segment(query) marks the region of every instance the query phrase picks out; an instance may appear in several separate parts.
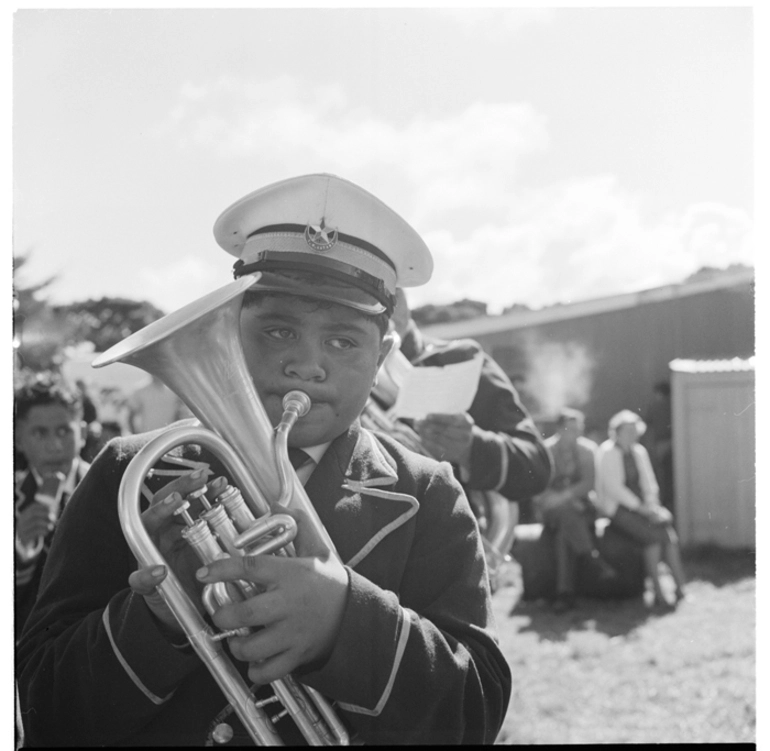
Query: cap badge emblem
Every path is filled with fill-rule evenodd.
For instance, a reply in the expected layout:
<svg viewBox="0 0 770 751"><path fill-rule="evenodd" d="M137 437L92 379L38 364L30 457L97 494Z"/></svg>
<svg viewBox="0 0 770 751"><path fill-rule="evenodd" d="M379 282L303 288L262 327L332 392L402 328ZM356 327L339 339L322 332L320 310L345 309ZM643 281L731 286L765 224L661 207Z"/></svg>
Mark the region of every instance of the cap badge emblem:
<svg viewBox="0 0 770 751"><path fill-rule="evenodd" d="M338 238L338 234L337 230L326 227L324 218L322 218L320 224L316 225L312 224L308 224L305 231L305 238L308 245L315 250L321 252L325 252L331 249L336 243Z"/></svg>

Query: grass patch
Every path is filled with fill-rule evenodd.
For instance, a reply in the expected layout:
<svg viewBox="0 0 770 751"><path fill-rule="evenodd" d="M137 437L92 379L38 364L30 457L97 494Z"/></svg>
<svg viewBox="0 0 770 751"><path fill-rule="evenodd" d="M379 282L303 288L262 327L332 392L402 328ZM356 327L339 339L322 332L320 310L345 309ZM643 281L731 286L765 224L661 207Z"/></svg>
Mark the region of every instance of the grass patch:
<svg viewBox="0 0 770 751"><path fill-rule="evenodd" d="M704 548L686 552L684 560L691 598L673 612L655 614L642 598L610 601L581 600L577 610L561 615L554 614L546 603L521 601L520 571L516 562L509 564L492 599L501 645L513 673L513 692L498 744L668 743L754 743L756 739L755 648L755 565L753 553ZM673 583L664 577L664 585L673 591Z"/></svg>

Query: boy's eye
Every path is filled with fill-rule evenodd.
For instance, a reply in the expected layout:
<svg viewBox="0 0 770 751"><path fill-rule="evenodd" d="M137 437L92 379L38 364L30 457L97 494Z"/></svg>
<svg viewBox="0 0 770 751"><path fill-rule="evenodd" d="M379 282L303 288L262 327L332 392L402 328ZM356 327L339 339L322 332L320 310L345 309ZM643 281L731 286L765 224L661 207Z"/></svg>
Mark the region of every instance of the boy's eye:
<svg viewBox="0 0 770 751"><path fill-rule="evenodd" d="M291 338L294 336L294 332L290 329L284 328L265 329L265 333L271 338L278 340L286 340Z"/></svg>
<svg viewBox="0 0 770 751"><path fill-rule="evenodd" d="M62 438L67 437L73 433L73 429L69 426L64 426L57 428L56 432L57 438Z"/></svg>
<svg viewBox="0 0 770 751"><path fill-rule="evenodd" d="M339 349L346 350L355 347L355 342L349 339L341 337L336 337L329 340L329 344L333 347Z"/></svg>

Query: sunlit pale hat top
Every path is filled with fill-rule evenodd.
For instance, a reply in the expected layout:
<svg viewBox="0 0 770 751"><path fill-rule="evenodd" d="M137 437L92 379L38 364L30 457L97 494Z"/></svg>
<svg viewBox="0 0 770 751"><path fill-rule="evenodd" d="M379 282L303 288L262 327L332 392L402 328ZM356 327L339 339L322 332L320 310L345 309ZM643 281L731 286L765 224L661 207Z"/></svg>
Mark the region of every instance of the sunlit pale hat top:
<svg viewBox="0 0 770 751"><path fill-rule="evenodd" d="M609 421L608 430L610 437L614 437L621 426L631 424L636 426L638 436L640 437L645 433L647 426L641 416L634 412L628 409L624 409L612 416Z"/></svg>
<svg viewBox="0 0 770 751"><path fill-rule="evenodd" d="M392 310L397 287L409 287L423 284L430 279L433 263L429 249L417 232L401 217L368 191L344 179L328 174L312 174L284 180L264 187L242 198L223 212L214 224L214 235L219 245L237 258L235 276L261 271L264 277L256 286L273 289L277 272L297 270L318 272L343 284L331 284L327 291L317 285L304 290L310 296L331 299L371 313ZM345 291L349 284L354 286L354 292Z"/></svg>

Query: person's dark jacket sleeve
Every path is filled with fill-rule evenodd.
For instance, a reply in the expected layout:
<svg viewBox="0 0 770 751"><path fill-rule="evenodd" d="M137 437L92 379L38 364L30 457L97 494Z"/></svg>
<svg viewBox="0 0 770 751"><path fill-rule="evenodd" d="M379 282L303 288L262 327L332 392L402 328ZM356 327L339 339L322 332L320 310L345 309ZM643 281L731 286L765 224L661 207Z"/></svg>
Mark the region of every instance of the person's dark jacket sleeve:
<svg viewBox="0 0 770 751"><path fill-rule="evenodd" d="M470 476L466 484L472 490L496 490L511 500L520 500L532 497L546 488L551 478L552 460L539 432L505 373L489 356L485 355L478 390L469 412L475 423L470 465Z"/></svg>
<svg viewBox="0 0 770 751"><path fill-rule="evenodd" d="M510 500L525 500L541 492L548 486L552 471L552 459L537 428L508 377L496 362L473 340L458 340L450 342L433 343L434 353L422 360L423 365L446 365L469 360L480 352L484 358L477 391L468 412L474 421L469 477L463 477L463 484L470 490L496 490Z"/></svg>

